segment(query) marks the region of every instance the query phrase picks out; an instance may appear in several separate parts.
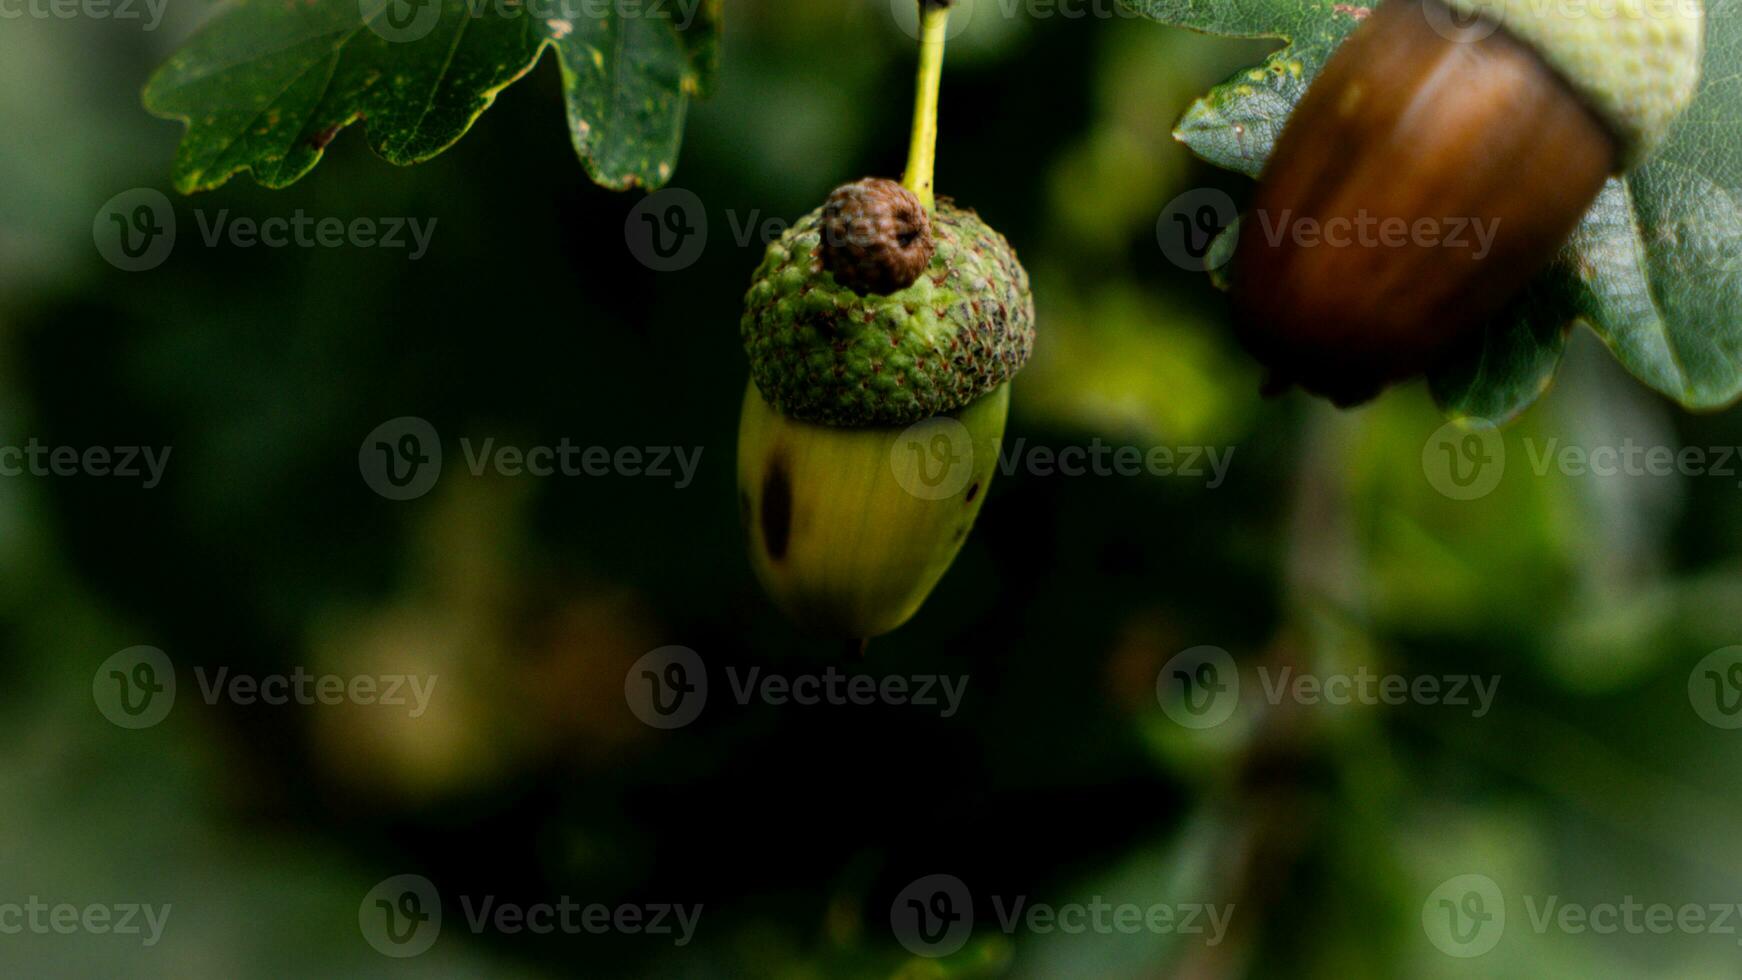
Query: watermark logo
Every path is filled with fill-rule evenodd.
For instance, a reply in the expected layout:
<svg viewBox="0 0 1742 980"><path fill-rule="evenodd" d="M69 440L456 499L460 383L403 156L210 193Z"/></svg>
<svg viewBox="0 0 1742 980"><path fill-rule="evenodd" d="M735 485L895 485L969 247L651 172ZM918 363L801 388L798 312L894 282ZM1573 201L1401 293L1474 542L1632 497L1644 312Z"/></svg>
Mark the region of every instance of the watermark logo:
<svg viewBox="0 0 1742 980"><path fill-rule="evenodd" d="M632 712L644 723L651 727L670 730L683 727L698 719L706 703L708 684L706 669L698 653L686 647L672 645L654 649L638 658L626 674L624 687L626 700Z"/></svg>
<svg viewBox="0 0 1742 980"><path fill-rule="evenodd" d="M897 483L909 494L922 500L934 501L952 498L965 490L974 471L974 446L971 433L962 422L950 416L937 416L911 425L897 436L890 448L890 464Z"/></svg>
<svg viewBox="0 0 1742 980"><path fill-rule="evenodd" d="M1486 0L1477 0L1467 9L1459 9L1452 4L1440 3L1429 3L1421 5L1429 26L1441 37L1454 43L1469 44L1484 40L1499 30L1498 16L1492 17L1486 15ZM1502 12L1496 6L1492 12L1497 15Z"/></svg>
<svg viewBox="0 0 1742 980"><path fill-rule="evenodd" d="M289 672L260 675L233 672L228 666L211 671L197 665L193 671L200 697L208 705L215 705L222 699L239 706L306 706L350 704L405 708L411 718L421 718L427 710L439 679L438 675L366 674L347 676L312 673L299 665ZM176 700L177 688L174 664L160 648L136 645L112 655L99 666L92 679L93 697L100 712L116 726L132 729L151 727L161 722L170 712Z"/></svg>
<svg viewBox="0 0 1742 980"><path fill-rule="evenodd" d="M701 257L708 241L708 220L705 207L698 195L688 189L667 187L644 198L631 210L625 222L624 233L629 252L642 264L656 272L671 272L688 268Z"/></svg>
<svg viewBox="0 0 1742 980"><path fill-rule="evenodd" d="M358 911L359 928L366 941L381 954L395 958L406 958L419 955L431 948L438 938L442 927L442 911L438 891L429 879L417 874L400 874L381 881L364 896Z"/></svg>
<svg viewBox="0 0 1742 980"><path fill-rule="evenodd" d="M140 903L95 903L81 905L67 902L49 903L32 894L25 902L0 902L0 935L99 935L142 936L141 945L146 948L155 947L161 939L173 906L167 903L160 906Z"/></svg>
<svg viewBox="0 0 1742 980"><path fill-rule="evenodd" d="M153 490L161 483L173 446L92 446L81 448L70 446L49 446L32 437L23 445L0 445L0 476L67 477L78 476L142 480L143 489Z"/></svg>
<svg viewBox="0 0 1742 980"><path fill-rule="evenodd" d="M1214 250L1215 241L1239 221L1239 210L1231 196L1216 188L1198 188L1179 195L1164 208L1157 221L1156 238L1165 257L1179 268L1193 272L1208 272L1220 268L1233 256L1233 249Z"/></svg>
<svg viewBox="0 0 1742 980"><path fill-rule="evenodd" d="M934 958L948 956L960 950L971 937L974 917L972 896L964 882L954 875L935 874L915 880L899 893L892 904L890 916L893 933L902 946L915 955Z"/></svg>
<svg viewBox="0 0 1742 980"><path fill-rule="evenodd" d="M169 715L176 698L176 681L172 662L162 649L141 645L124 649L107 658L97 669L92 680L93 699L100 713L113 724L125 729L142 729L157 725Z"/></svg>
<svg viewBox="0 0 1742 980"><path fill-rule="evenodd" d="M440 20L444 0L359 0L359 12L363 21L374 34L391 43L406 43L418 41L427 36Z"/></svg>
<svg viewBox="0 0 1742 980"><path fill-rule="evenodd" d="M1701 660L1690 673L1688 681L1688 696L1694 711L1706 723L1720 729L1731 730L1742 729L1742 646L1731 646L1714 651Z"/></svg>
<svg viewBox="0 0 1742 980"><path fill-rule="evenodd" d="M1498 486L1506 468L1506 449L1498 427L1491 421L1477 416L1451 420L1439 427L1424 444L1421 459L1424 475L1433 488L1451 500L1470 501L1487 496Z"/></svg>
<svg viewBox="0 0 1742 980"><path fill-rule="evenodd" d="M673 480L674 489L683 490L691 485L700 466L704 446L581 446L566 437L554 444L525 446L498 443L493 436L476 442L467 436L458 440L465 468L475 478L491 472L504 477L629 477ZM440 436L432 425L419 417L405 416L380 424L366 436L359 449L359 469L367 486L386 499L403 501L422 497L432 489L442 474L443 452Z"/></svg>
<svg viewBox="0 0 1742 980"><path fill-rule="evenodd" d="M1432 891L1422 906L1421 919L1424 930L1432 944L1447 955L1459 958L1473 958L1486 954L1498 944L1505 930L1506 920L1505 899L1497 883L1489 877L1478 874L1465 874L1447 880Z"/></svg>
<svg viewBox="0 0 1742 980"><path fill-rule="evenodd" d="M1530 18L1532 22L1625 21L1637 29L1654 21L1700 15L1704 9L1698 0L1469 0L1456 4L1431 3L1422 5L1428 23L1439 36L1455 43L1466 44L1479 42L1493 35L1509 16Z"/></svg>
<svg viewBox="0 0 1742 980"><path fill-rule="evenodd" d="M607 905L603 903L581 904L565 894L556 901L527 904L500 902L491 894L476 900L467 895L460 895L459 901L469 930L476 936L490 930L509 936L525 932L542 935L560 932L566 935L618 933L628 935L673 936L672 945L682 948L692 941L704 907L700 902L692 905L665 903Z"/></svg>
<svg viewBox="0 0 1742 980"><path fill-rule="evenodd" d="M1156 682L1156 695L1163 710L1169 718L1187 729L1208 729L1221 725L1232 716L1239 703L1240 679L1237 665L1227 650L1211 645L1200 645L1183 651L1172 658L1159 673Z"/></svg>
<svg viewBox="0 0 1742 980"><path fill-rule="evenodd" d="M173 249L176 237L176 216L167 196L158 190L147 188L136 188L115 195L100 208L93 223L93 237L98 253L115 268L128 272L146 271L157 268L167 259Z"/></svg>
<svg viewBox="0 0 1742 980"><path fill-rule="evenodd" d="M1032 901L1025 895L993 895L989 897L994 916L991 925L1007 936L1025 933L1077 935L1151 934L1201 937L1206 946L1218 946L1224 939L1235 909L1232 904L1114 902L1096 893L1088 902L1053 903ZM903 889L892 902L890 918L893 933L902 946L915 955L933 958L948 956L962 949L976 927L974 898L965 883L955 875L939 874L920 878Z"/></svg>
<svg viewBox="0 0 1742 980"><path fill-rule="evenodd" d="M414 416L403 416L381 423L365 437L359 451L359 467L365 483L374 491L387 499L401 501L421 497L432 489L439 478L442 466L442 448L438 433L428 421Z"/></svg>
<svg viewBox="0 0 1742 980"><path fill-rule="evenodd" d="M1272 708L1288 702L1305 707L1386 706L1414 705L1469 709L1472 718L1485 718L1492 708L1500 685L1499 675L1429 674L1410 676L1376 673L1363 665L1350 672L1322 673L1296 670L1293 666L1272 667L1260 664L1257 669L1258 689ZM1237 665L1227 651L1215 646L1199 646L1183 651L1168 662L1156 676L1156 694L1165 714L1183 727L1202 730L1218 726L1232 717L1240 702L1241 680Z"/></svg>
<svg viewBox="0 0 1742 980"><path fill-rule="evenodd" d="M235 705L250 707L259 704L270 706L332 706L344 704L405 708L410 718L420 718L428 710L440 675L380 674L360 674L348 676L312 673L298 665L291 672L260 675L232 672L228 666L209 673L204 667L194 667L195 682L205 703L214 706L222 698Z"/></svg>
<svg viewBox="0 0 1742 980"><path fill-rule="evenodd" d="M673 945L683 947L693 939L704 906L669 903L626 904L582 903L564 894L553 901L526 904L499 900L495 895L472 896L463 894L458 897L465 929L477 936L490 931L504 935L534 934L601 935L613 932L626 935L674 936ZM381 881L365 895L358 909L359 928L368 944L384 955L395 958L416 957L432 948L443 928L442 898L430 880L418 874L401 874Z"/></svg>
<svg viewBox="0 0 1742 980"><path fill-rule="evenodd" d="M786 674L753 667L725 667L726 692L739 708L755 702L774 707L832 707L889 705L937 708L941 718L952 718L960 708L970 679L965 675L916 674L879 676L845 673L831 666L818 673ZM700 715L708 699L709 683L705 664L696 652L680 645L655 649L636 660L624 678L625 699L634 715L653 728L674 729L693 723Z"/></svg>
<svg viewBox="0 0 1742 980"><path fill-rule="evenodd" d="M1340 215L1321 220L1285 209L1274 214L1266 210L1256 211L1257 226L1269 246L1276 249L1286 240L1299 249L1331 248L1396 249L1406 247L1429 249L1440 248L1468 253L1473 260L1480 261L1491 255L1500 220L1476 217L1442 216L1421 217L1412 221L1395 215L1381 216L1361 208L1354 215Z"/></svg>
<svg viewBox="0 0 1742 980"><path fill-rule="evenodd" d="M1648 902L1626 893L1618 899L1590 902L1570 901L1557 894L1522 894L1523 924L1538 936L1557 933L1569 936L1666 936L1670 935L1736 937L1742 918L1742 902ZM1496 948L1508 926L1507 902L1496 881L1482 874L1464 874L1445 881L1431 893L1422 908L1422 923L1431 943L1447 955L1459 958L1477 958Z"/></svg>
<svg viewBox="0 0 1742 980"><path fill-rule="evenodd" d="M1714 272L1731 275L1742 269L1742 207L1731 191L1702 175L1689 172L1682 177L1687 184L1681 192L1689 199L1688 205L1674 216L1671 228L1659 234L1680 246L1677 255L1688 255Z"/></svg>
<svg viewBox="0 0 1742 980"><path fill-rule="evenodd" d="M897 26L912 39L921 39L920 9L921 3L917 0L890 0L890 11ZM950 5L949 16L946 28L946 39L954 39L967 29L974 17L976 10L982 3L989 4L995 0L954 0Z"/></svg>
<svg viewBox="0 0 1742 980"><path fill-rule="evenodd" d="M129 21L144 21L142 31L154 31L162 22L167 0L142 0L137 4L132 0L0 0L0 20L14 20L22 18L68 20L79 19Z"/></svg>
<svg viewBox="0 0 1742 980"><path fill-rule="evenodd" d="M1135 478L1144 476L1204 480L1205 489L1215 490L1224 484L1237 447L1114 445L1095 437L1086 445L1047 446L1030 444L1025 437L1012 440L1008 450L1000 451L997 463L1000 473L1009 476L1020 470L1028 475L1041 478L1060 477Z"/></svg>
<svg viewBox="0 0 1742 980"><path fill-rule="evenodd" d="M363 249L406 250L408 261L417 262L427 254L439 219L432 217L425 221L415 217L360 217L347 220L334 216L317 218L298 208L289 217L277 216L260 219L249 216L232 217L229 209L222 209L213 214L201 209L194 212L202 244L209 249L225 244L236 249L335 248L347 247Z"/></svg>
<svg viewBox="0 0 1742 980"><path fill-rule="evenodd" d="M410 261L419 261L428 251L438 220L401 217L318 218L298 209L288 216L259 217L233 216L229 208L211 212L197 208L193 212L200 242L206 248L339 248L343 247L406 250ZM98 253L113 266L129 273L153 270L165 262L178 242L177 217L166 195L152 188L137 188L115 195L100 208L93 222L93 238Z"/></svg>

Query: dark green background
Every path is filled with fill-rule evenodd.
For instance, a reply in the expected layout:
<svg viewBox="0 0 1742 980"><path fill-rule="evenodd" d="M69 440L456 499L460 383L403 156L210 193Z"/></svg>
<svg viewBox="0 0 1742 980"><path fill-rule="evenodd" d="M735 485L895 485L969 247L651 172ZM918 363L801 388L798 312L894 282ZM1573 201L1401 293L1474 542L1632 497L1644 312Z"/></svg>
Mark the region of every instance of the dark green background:
<svg viewBox="0 0 1742 980"><path fill-rule="evenodd" d="M1009 436L1036 445L1216 446L1235 460L1223 486L1181 477L1000 476L957 564L916 619L855 661L790 629L760 594L741 549L732 466L743 366L737 306L761 248L733 241L733 221L797 218L846 178L900 171L914 54L885 3L767 2L729 8L717 94L695 107L675 181L705 202L710 244L692 268L656 274L630 254L624 223L639 198L589 186L567 143L556 68L546 60L446 155L412 170L386 166L346 132L311 176L281 193L245 181L176 204L180 237L165 265L133 275L108 266L93 247L92 220L115 193L167 184L178 128L142 112L139 86L206 11L171 3L165 24L23 18L0 26L0 443L173 446L163 485L89 477L0 479L0 900L173 903L159 947L116 936L0 936L0 970L11 975L228 975L1147 976L1727 975L1742 955L1734 936L1537 933L1524 901L1703 904L1742 900L1740 734L1704 724L1687 692L1697 662L1742 638L1738 476L1537 476L1529 463L1547 442L1718 447L1742 443L1736 415L1688 416L1641 389L1581 334L1554 392L1505 437L1508 467L1497 491L1473 503L1448 500L1423 476L1422 451L1441 422L1419 383L1348 414L1296 395L1261 401L1258 372L1230 343L1219 296L1162 256L1154 229L1168 200L1194 186L1246 187L1190 161L1169 130L1191 98L1264 50L1116 16L1048 17L982 0L946 71L937 185L1008 235L1033 275L1040 321L1036 359L1015 385ZM937 963L909 958L889 932L889 902L914 878L949 872L981 900L1234 903L1233 931L1215 948L1187 937L1002 933L983 924L964 953ZM469 935L456 897L704 903L698 939L683 950L649 937ZM916 707L740 707L723 695L726 665L803 674L831 665L854 673L968 675L963 710L950 719ZM437 673L436 705L420 720L380 708L206 706L192 672L222 666L244 672ZM1446 707L1269 707L1255 678L1257 668L1501 677L1489 715ZM703 447L697 481L471 477L459 437L508 443ZM206 248L195 217L415 217L438 224L422 261L386 249ZM698 723L671 733L641 726L623 702L624 672L641 653L671 643L698 650L721 688ZM1250 687L1237 719L1205 734L1178 727L1157 704L1156 674L1177 652L1204 643L1230 650ZM424 873L448 898L441 941L408 962L379 957L357 930L358 903L377 880ZM112 727L92 705L91 676L108 656L139 643L167 651L183 688L169 721L141 732ZM373 427L403 414L430 420L449 456L437 489L410 503L383 500L359 476L358 446ZM1466 872L1494 878L1509 902L1504 939L1480 961L1453 960L1428 943L1420 912L1435 885Z"/></svg>

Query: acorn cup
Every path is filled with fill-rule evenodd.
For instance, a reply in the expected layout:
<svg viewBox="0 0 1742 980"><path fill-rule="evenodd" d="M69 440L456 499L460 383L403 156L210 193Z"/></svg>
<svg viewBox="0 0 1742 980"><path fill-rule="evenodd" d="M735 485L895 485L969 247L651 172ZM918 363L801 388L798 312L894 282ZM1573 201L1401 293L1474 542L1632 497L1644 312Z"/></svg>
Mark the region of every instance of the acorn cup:
<svg viewBox="0 0 1742 980"><path fill-rule="evenodd" d="M1008 242L971 212L932 194L937 107L948 0L918 0L922 27L920 70L908 164L902 183L873 177L843 185L769 247L746 296L740 330L752 371L742 408L738 453L740 503L753 567L766 590L791 618L810 630L865 641L899 627L917 611L959 552L985 499L996 465L1008 410L1009 382L1027 361L1034 341L1034 311L1028 278Z"/></svg>
<svg viewBox="0 0 1742 980"><path fill-rule="evenodd" d="M1293 383L1345 406L1365 401L1391 383L1419 374L1497 317L1562 247L1611 176L1644 163L1695 94L1703 50L1703 13L1698 0L1619 0L1611 11L1519 0L1384 0L1332 57L1292 114L1264 171L1250 212L1242 224L1231 271L1237 336L1271 370L1274 388Z"/></svg>

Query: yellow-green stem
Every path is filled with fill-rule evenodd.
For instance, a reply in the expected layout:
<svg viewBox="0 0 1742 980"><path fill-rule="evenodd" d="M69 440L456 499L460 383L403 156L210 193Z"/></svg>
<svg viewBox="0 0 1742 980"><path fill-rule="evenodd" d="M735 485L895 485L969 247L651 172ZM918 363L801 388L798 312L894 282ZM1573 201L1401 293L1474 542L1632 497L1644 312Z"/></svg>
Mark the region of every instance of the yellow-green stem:
<svg viewBox="0 0 1742 980"><path fill-rule="evenodd" d="M938 102L949 9L948 5L920 0L921 50L909 157L902 184L915 194L929 211L934 208L934 176Z"/></svg>

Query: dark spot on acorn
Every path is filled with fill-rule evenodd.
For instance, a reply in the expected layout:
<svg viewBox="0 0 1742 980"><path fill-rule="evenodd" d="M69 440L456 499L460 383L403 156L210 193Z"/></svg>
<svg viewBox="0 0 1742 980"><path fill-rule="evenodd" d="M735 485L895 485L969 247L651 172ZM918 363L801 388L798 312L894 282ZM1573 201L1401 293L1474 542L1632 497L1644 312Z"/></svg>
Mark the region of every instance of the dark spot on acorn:
<svg viewBox="0 0 1742 980"><path fill-rule="evenodd" d="M971 504L976 498L980 488L979 482L975 482L968 490L964 501Z"/></svg>
<svg viewBox="0 0 1742 980"><path fill-rule="evenodd" d="M1243 222L1232 269L1236 331L1242 343L1280 378L1348 406L1369 399L1386 385L1420 373L1505 312L1507 305L1551 261L1619 164L1619 143L1600 119L1532 49L1503 30L1475 42L1456 42L1440 35L1428 21L1426 6L1442 0L1386 0L1341 46L1290 117L1264 172L1250 213Z"/></svg>
<svg viewBox="0 0 1742 980"><path fill-rule="evenodd" d="M770 456L763 480L760 512L764 549L770 559L777 562L784 558L789 545L792 501L791 484L784 455L775 453Z"/></svg>
<svg viewBox="0 0 1742 980"><path fill-rule="evenodd" d="M843 185L832 192L823 209L819 258L822 266L840 283L860 295L888 295L910 286L924 273L935 252L930 216L915 194L895 181L872 177Z"/></svg>

